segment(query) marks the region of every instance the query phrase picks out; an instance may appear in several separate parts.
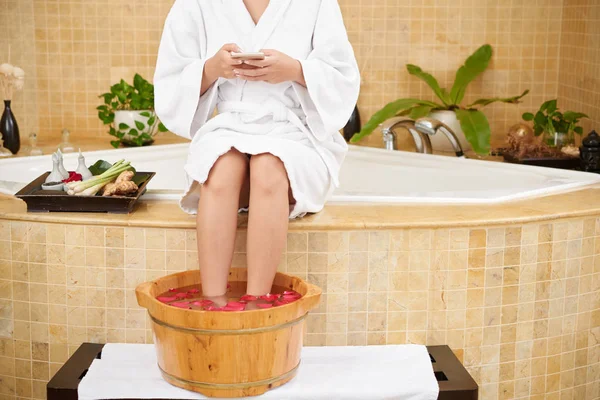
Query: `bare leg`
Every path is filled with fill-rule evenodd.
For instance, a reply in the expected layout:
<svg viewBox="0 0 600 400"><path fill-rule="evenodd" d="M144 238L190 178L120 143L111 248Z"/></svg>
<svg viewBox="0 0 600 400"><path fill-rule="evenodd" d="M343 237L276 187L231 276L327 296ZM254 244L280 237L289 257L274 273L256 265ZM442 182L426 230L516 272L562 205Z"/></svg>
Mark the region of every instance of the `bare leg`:
<svg viewBox="0 0 600 400"><path fill-rule="evenodd" d="M268 293L271 289L276 271L286 242L288 225L289 209L288 189L289 183L286 171L282 162L276 157L270 154L261 154L252 157L250 161L250 203L247 242L248 278L247 294L256 296Z"/></svg>
<svg viewBox="0 0 600 400"><path fill-rule="evenodd" d="M197 218L197 233L198 255L204 296L224 301L218 297L226 295L228 275L232 260L237 226L237 215L241 189L247 177L248 167L248 158L236 150L232 150L219 158L212 168L208 179L201 187Z"/></svg>

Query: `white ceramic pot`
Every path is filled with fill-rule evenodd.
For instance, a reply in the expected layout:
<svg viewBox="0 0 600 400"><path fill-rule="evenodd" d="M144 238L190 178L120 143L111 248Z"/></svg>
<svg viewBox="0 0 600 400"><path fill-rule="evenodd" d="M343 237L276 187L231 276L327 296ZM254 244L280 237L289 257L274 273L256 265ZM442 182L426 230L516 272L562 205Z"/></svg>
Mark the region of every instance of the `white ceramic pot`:
<svg viewBox="0 0 600 400"><path fill-rule="evenodd" d="M436 111L429 114L429 118L432 118L438 120L448 126L456 136L460 143L464 152L472 149L471 145L466 139L456 115L453 111ZM439 152L450 153L454 154L455 153L447 137L441 134L437 134L430 137L434 153Z"/></svg>
<svg viewBox="0 0 600 400"><path fill-rule="evenodd" d="M115 129L122 131L125 135L122 140L126 142L131 141L135 138L128 134L129 129L120 130L118 126L123 123L132 128L135 128L140 134L145 133L152 137L154 137L158 132L158 119L153 111L141 110L137 111L120 110L122 111L115 111L114 125ZM141 115L141 114L147 111L150 115L155 117L155 122L152 126L148 126L149 117ZM143 129L138 129L136 125L136 121L143 124ZM152 139L143 141L146 143L154 141Z"/></svg>

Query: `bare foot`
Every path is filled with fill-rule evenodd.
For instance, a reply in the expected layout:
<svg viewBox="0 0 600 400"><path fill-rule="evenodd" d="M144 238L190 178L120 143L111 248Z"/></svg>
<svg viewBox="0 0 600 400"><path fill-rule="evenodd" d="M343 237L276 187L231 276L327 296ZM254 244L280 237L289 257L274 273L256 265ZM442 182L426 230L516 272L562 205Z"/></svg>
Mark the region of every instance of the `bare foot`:
<svg viewBox="0 0 600 400"><path fill-rule="evenodd" d="M221 295L219 296L215 296L211 297L209 296L205 296L204 299L209 300L213 302L215 306L219 307L223 307L226 306L229 300L227 296L228 295Z"/></svg>

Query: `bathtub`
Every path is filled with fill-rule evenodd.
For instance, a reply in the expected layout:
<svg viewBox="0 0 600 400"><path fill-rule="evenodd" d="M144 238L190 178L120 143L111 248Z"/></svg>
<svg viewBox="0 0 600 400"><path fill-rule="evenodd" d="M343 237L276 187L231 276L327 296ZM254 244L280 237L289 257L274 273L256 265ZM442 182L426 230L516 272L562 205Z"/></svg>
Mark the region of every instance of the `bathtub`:
<svg viewBox="0 0 600 400"><path fill-rule="evenodd" d="M455 203L475 204L498 203L580 189L600 182L600 175L588 173L441 156L351 146L340 174L340 187L334 192L331 202L415 203ZM129 160L138 171L157 171L156 175L148 186L148 191L143 197L148 200L171 200L178 199L185 186L183 168L187 155L188 143L179 144L85 152L88 165L100 158L112 162L122 159ZM51 155L0 160L0 193L14 194L29 182L52 167ZM77 165L77 154L65 154L65 168L73 171Z"/></svg>

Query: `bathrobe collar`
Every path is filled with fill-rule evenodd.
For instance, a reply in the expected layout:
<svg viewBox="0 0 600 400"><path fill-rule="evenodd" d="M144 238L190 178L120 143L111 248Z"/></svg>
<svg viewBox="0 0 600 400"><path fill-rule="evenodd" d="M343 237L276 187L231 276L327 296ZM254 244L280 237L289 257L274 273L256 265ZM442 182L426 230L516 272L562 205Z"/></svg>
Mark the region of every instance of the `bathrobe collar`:
<svg viewBox="0 0 600 400"><path fill-rule="evenodd" d="M257 24L255 24L243 1L244 0L221 0L222 12L236 33L238 38L238 43L243 50L247 52L254 52L262 49L277 26L282 19L285 12L290 4L291 0L270 0L269 4Z"/></svg>

